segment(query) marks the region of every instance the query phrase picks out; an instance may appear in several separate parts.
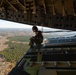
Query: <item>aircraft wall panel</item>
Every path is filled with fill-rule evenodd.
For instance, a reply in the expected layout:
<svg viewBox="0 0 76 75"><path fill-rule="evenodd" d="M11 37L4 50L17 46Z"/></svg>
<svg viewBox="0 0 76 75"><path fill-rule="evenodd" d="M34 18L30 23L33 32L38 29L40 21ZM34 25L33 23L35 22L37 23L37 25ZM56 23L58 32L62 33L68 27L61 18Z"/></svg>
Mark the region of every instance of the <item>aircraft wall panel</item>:
<svg viewBox="0 0 76 75"><path fill-rule="evenodd" d="M7 16L3 13L0 13L0 19L5 19L6 17Z"/></svg>
<svg viewBox="0 0 76 75"><path fill-rule="evenodd" d="M74 15L74 9L73 4L73 0L64 0L64 4L66 13L68 15Z"/></svg>
<svg viewBox="0 0 76 75"><path fill-rule="evenodd" d="M58 14L62 15L63 13L63 6L61 0L57 0L54 2L55 10L56 14Z"/></svg>
<svg viewBox="0 0 76 75"><path fill-rule="evenodd" d="M13 11L9 11L11 10L7 11L7 16L8 20L13 20L14 16L13 18Z"/></svg>
<svg viewBox="0 0 76 75"><path fill-rule="evenodd" d="M22 12L21 14L21 18L20 16L21 19L20 22L25 23L27 23L27 14Z"/></svg>

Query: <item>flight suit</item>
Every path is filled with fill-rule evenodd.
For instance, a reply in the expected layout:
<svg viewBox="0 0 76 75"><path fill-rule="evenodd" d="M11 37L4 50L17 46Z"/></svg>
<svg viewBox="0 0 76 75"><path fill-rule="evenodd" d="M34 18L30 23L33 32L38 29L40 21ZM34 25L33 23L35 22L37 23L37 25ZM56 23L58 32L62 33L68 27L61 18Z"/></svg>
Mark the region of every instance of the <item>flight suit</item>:
<svg viewBox="0 0 76 75"><path fill-rule="evenodd" d="M34 45L35 43L36 45L36 47L39 48L41 47L41 43L43 42L43 36L41 31L39 31L37 32L39 33L34 36L30 38L30 43L29 44L32 49Z"/></svg>

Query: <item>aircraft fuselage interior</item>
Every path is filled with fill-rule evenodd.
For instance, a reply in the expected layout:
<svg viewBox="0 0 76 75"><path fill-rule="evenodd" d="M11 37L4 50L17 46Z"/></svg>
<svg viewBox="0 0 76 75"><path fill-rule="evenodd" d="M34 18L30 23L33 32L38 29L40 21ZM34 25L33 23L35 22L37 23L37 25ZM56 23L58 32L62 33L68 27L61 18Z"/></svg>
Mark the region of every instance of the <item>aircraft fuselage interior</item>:
<svg viewBox="0 0 76 75"><path fill-rule="evenodd" d="M76 0L0 0L0 19L16 22L26 24L33 26L35 25L38 26L53 28L60 29L68 30L72 31L76 31ZM47 40L50 42L48 43L42 44L42 46L39 50L38 48L29 49L25 55L23 57L11 71L8 75L76 75L76 34L75 36L67 38L54 38Z"/></svg>

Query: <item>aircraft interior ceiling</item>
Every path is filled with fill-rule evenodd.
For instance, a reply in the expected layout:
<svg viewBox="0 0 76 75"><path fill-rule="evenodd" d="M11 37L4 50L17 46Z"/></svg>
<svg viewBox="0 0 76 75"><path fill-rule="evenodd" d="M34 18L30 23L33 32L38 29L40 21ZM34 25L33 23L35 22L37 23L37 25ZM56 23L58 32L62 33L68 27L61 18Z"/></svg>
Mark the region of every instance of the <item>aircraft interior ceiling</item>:
<svg viewBox="0 0 76 75"><path fill-rule="evenodd" d="M0 19L9 20L7 21L12 21L20 23L28 24L33 25L43 26L45 27L56 28L61 29L74 30L75 32L76 28L76 0L0 0Z"/></svg>

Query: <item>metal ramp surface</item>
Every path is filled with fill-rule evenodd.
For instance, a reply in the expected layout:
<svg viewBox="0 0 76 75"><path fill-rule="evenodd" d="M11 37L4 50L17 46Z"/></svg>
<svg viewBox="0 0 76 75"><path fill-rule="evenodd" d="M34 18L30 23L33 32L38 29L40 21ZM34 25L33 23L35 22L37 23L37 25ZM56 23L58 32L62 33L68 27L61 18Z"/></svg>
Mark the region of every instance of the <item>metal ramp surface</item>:
<svg viewBox="0 0 76 75"><path fill-rule="evenodd" d="M68 45L64 47L65 46L62 46L58 45L56 49L56 47L51 47L53 46L49 47L44 48L46 47L41 47L41 49L39 49L39 50L35 48L29 49L22 59L20 61L15 67L13 70L18 70L16 71L20 70L19 71L21 70L27 73L29 73L24 75L29 75L27 74L32 75L40 75L45 74L43 72L45 71L46 72L45 75L46 75L46 73L50 71L50 73L56 72L52 75L57 75L62 74L60 73L64 71L71 72L71 74L69 75L72 75L72 73L74 70L74 74L73 75L75 75L76 73L76 46L74 45L70 46ZM12 71L13 72L12 70L9 74L10 75L12 75ZM49 73L47 74L49 75ZM13 75L15 75L14 73ZM43 68L45 69L42 69Z"/></svg>

